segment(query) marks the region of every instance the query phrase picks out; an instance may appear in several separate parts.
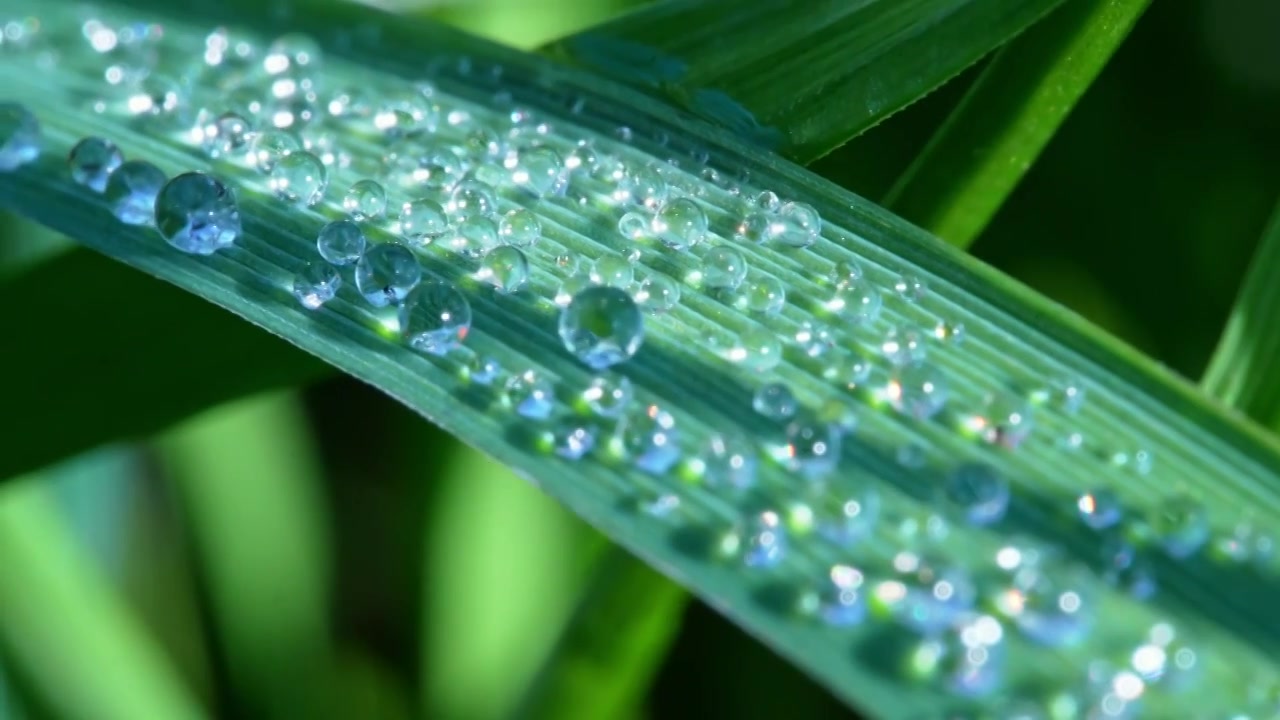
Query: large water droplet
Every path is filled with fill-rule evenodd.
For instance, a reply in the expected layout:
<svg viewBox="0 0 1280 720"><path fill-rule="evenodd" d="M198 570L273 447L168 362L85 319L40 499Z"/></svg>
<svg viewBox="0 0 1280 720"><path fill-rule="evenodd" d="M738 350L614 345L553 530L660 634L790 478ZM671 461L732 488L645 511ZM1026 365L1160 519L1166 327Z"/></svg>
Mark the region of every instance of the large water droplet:
<svg viewBox="0 0 1280 720"><path fill-rule="evenodd" d="M560 314L559 334L567 350L590 368L601 370L630 359L640 347L644 334L643 317L638 307L629 294L620 289L606 286L594 286L578 292Z"/></svg>
<svg viewBox="0 0 1280 720"><path fill-rule="evenodd" d="M589 277L594 284L606 285L623 289L630 287L634 279L634 268L626 259L620 256L611 254L599 257L592 265Z"/></svg>
<svg viewBox="0 0 1280 720"><path fill-rule="evenodd" d="M512 182L538 197L560 194L567 184L567 175L563 161L556 151L548 147L543 146L523 150L518 153L511 175Z"/></svg>
<svg viewBox="0 0 1280 720"><path fill-rule="evenodd" d="M256 134L251 142L248 157L249 163L259 170L264 173L271 173L279 161L289 155L302 149L301 139L295 134L289 131L277 129L268 129Z"/></svg>
<svg viewBox="0 0 1280 720"><path fill-rule="evenodd" d="M99 193L104 191L110 176L123 162L123 155L117 146L111 141L97 137L90 137L81 140L71 149L68 160L72 179L77 183Z"/></svg>
<svg viewBox="0 0 1280 720"><path fill-rule="evenodd" d="M767 316L774 316L785 307L786 298L785 288L781 281L772 276L764 276L752 282L747 290L746 299L748 310Z"/></svg>
<svg viewBox="0 0 1280 720"><path fill-rule="evenodd" d="M496 209L497 201L493 187L476 179L468 179L462 181L455 186L451 193L447 210L450 217L457 223L475 217L486 217L494 213Z"/></svg>
<svg viewBox="0 0 1280 720"><path fill-rule="evenodd" d="M43 142L39 123L33 114L19 103L6 101L0 103L0 171L8 172L36 160L40 154Z"/></svg>
<svg viewBox="0 0 1280 720"><path fill-rule="evenodd" d="M712 249L705 254L702 260L702 273L705 285L709 288L728 290L735 290L742 284L747 272L746 262L741 253L731 247L721 246Z"/></svg>
<svg viewBox="0 0 1280 720"><path fill-rule="evenodd" d="M661 314L669 311L679 304L680 296L680 288L676 281L666 275L658 273L650 273L641 283L636 295L636 301L652 314Z"/></svg>
<svg viewBox="0 0 1280 720"><path fill-rule="evenodd" d="M317 248L320 255L328 262L340 266L355 263L362 257L366 249L367 241L361 228L352 221L341 220L329 223L320 230L317 237Z"/></svg>
<svg viewBox="0 0 1280 720"><path fill-rule="evenodd" d="M241 222L237 204L233 192L217 178L201 173L186 173L169 180L159 192L154 206L156 227L168 243L181 251L194 254L208 255L233 244L241 232Z"/></svg>
<svg viewBox="0 0 1280 720"><path fill-rule="evenodd" d="M167 178L163 171L149 162L135 160L125 162L110 175L105 188L104 196L113 213L121 222L132 225L145 225L154 222L156 201L158 194L166 182Z"/></svg>
<svg viewBox="0 0 1280 720"><path fill-rule="evenodd" d="M370 247L356 265L355 278L357 289L373 307L381 307L401 303L421 280L422 271L418 261L408 249L395 243L382 243Z"/></svg>
<svg viewBox="0 0 1280 720"><path fill-rule="evenodd" d="M292 286L292 294L307 309L314 310L319 308L335 296L342 283L338 270L328 262L314 261L308 263L295 275Z"/></svg>
<svg viewBox="0 0 1280 720"><path fill-rule="evenodd" d="M529 264L525 255L519 248L512 246L500 246L491 250L484 256L478 274L478 278L489 283L501 293L512 293L518 291L527 283L529 276Z"/></svg>
<svg viewBox="0 0 1280 720"><path fill-rule="evenodd" d="M663 205L651 221L651 229L655 237L668 246L680 250L687 249L701 242L707 233L708 221L704 211L693 201L686 198L679 198Z"/></svg>
<svg viewBox="0 0 1280 720"><path fill-rule="evenodd" d="M772 239L781 244L796 248L804 248L814 244L821 231L821 220L816 210L810 205L799 202L787 202L779 209L773 223L775 227L772 231Z"/></svg>
<svg viewBox="0 0 1280 720"><path fill-rule="evenodd" d="M855 325L864 325L874 322L880 315L883 305L882 296L870 282L865 280L847 280L837 284L833 289L831 297L823 304L828 311L841 315Z"/></svg>
<svg viewBox="0 0 1280 720"><path fill-rule="evenodd" d="M363 179L352 184L343 199L343 209L356 221L376 220L382 217L386 210L387 200L386 192L382 185L372 179Z"/></svg>
<svg viewBox="0 0 1280 720"><path fill-rule="evenodd" d="M444 209L439 203L428 198L419 198L403 203L399 216L399 231L407 240L423 244L428 244L448 231L449 225Z"/></svg>
<svg viewBox="0 0 1280 720"><path fill-rule="evenodd" d="M441 356L460 346L469 332L472 320L472 312L470 304L463 293L451 283L437 280L430 280L422 283L409 294L399 309L399 315L401 331L409 345L420 352Z"/></svg>
<svg viewBox="0 0 1280 720"><path fill-rule="evenodd" d="M528 209L518 208L510 211L505 214L499 224L499 237L504 243L518 247L531 247L540 239L542 230L540 221L537 216Z"/></svg>

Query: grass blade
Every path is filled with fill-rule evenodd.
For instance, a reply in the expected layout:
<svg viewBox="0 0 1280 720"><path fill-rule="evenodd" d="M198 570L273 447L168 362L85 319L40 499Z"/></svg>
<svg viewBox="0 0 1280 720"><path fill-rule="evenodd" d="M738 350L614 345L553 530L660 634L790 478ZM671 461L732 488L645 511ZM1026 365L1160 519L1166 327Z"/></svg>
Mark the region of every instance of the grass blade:
<svg viewBox="0 0 1280 720"><path fill-rule="evenodd" d="M966 248L976 239L1024 175L1146 9L1151 0L1073 0L999 51L955 110L887 195L885 205L955 246Z"/></svg>
<svg viewBox="0 0 1280 720"><path fill-rule="evenodd" d="M1202 380L1202 386L1208 393L1270 428L1280 427L1280 340L1274 330L1280 310L1280 283L1276 282L1276 275L1280 270L1280 204L1267 223L1220 341L1211 358Z"/></svg>
<svg viewBox="0 0 1280 720"><path fill-rule="evenodd" d="M733 0L665 0L550 45L549 52L611 77L656 91L699 116L735 131L741 138L761 144L804 164L816 159L924 95L1004 43L1056 6L1060 0L778 0L744 3Z"/></svg>
<svg viewBox="0 0 1280 720"><path fill-rule="evenodd" d="M40 311L0 313L0 332L41 352L8 353L2 386L6 401L0 405L0 425L7 429L5 451L0 454L0 477L9 477L112 441L155 433L206 407L259 391L312 380L331 372L325 364L186 293L82 248L45 261L0 285L0 304L8 308L35 307ZM109 313L99 301L86 299L110 298Z"/></svg>
<svg viewBox="0 0 1280 720"><path fill-rule="evenodd" d="M225 711L235 715L271 718L304 716L323 717L329 700L323 679L332 669L329 624L330 556L324 504L319 485L322 476L300 407L292 394L263 395L201 415L166 435L158 444L162 465L175 485L200 561L201 569L236 706Z"/></svg>
<svg viewBox="0 0 1280 720"><path fill-rule="evenodd" d="M8 483L0 492L0 567L4 567L5 581L0 584L0 641L18 673L36 689L43 702L61 717L130 720L138 718L198 718L206 716L140 622L67 532L40 477L34 476Z"/></svg>
<svg viewBox="0 0 1280 720"><path fill-rule="evenodd" d="M621 718L642 716L643 698L677 634L689 595L680 587L615 545L600 561L569 626L521 704L519 717L544 720L581 717Z"/></svg>
<svg viewBox="0 0 1280 720"><path fill-rule="evenodd" d="M345 7L282 16L242 0L181 8L141 2L116 11L162 24L169 49L196 58L212 25L233 15L253 47L282 32L314 34L326 58L318 79L332 88L359 86L382 102L404 96L428 67L441 119L430 136L493 183L498 209L528 208L542 222L541 240L525 250L532 269L527 289L507 296L481 286L474 263L444 239L413 251L421 270L463 294L473 313L464 348L440 357L415 351L356 293L344 291L317 313L304 310L287 291L293 274L314 255L316 230L340 211L332 200L310 209L286 204L243 162L208 160L183 132L164 133L115 105L100 114L79 100L101 91L101 59L74 46L49 68L39 53L15 53L0 78L44 122L46 151L38 161L0 177L0 204L233 311L380 389L528 478L614 540L698 595L848 701L891 718L997 708L1005 693L1043 705L1122 706L1155 717L1230 715L1279 678L1280 633L1267 602L1280 584L1280 558L1213 552L1232 539L1245 506L1263 528L1280 526L1276 441L1075 316L883 209L633 90L433 26ZM145 228L114 225L101 199L72 182L61 161L76 139L102 133L167 171L213 170L233 184L246 230L233 247L209 257L178 254ZM638 251L633 273L680 282L683 297L670 311L646 316L641 352L612 371L632 383L621 421L580 409L597 374L568 352L558 333L556 294L582 280L569 269L576 257L615 282L624 270L596 261ZM336 117L332 131L352 158L331 168L336 187L374 175L398 192L425 192L384 165L392 138ZM693 248L674 249L652 237L680 226L670 205L643 233L619 233L619 220L661 190L680 193L707 216L712 238ZM565 194L529 192L543 149L584 160L587 147L628 172L575 173ZM1170 658L1169 626L1195 659L1203 693L1134 665L1134 650L1151 646ZM823 220L819 232L805 233L795 205L764 216L765 244L737 241L734 232L773 205L768 192L812 205ZM1029 593L1007 565L1033 559L1055 581L1042 605L1008 601ZM713 253L728 247L749 267L748 297L710 291L708 278L736 267ZM1107 491L1110 532L1096 532L1079 519L1082 487ZM1115 544L1160 581L1155 596L1110 565ZM781 409L752 399L772 381L786 385L796 399L798 418L780 424ZM79 38L85 19L55 3L40 27ZM220 108L226 93L202 73L191 86L192 102ZM492 161L487 130L514 143L514 154ZM973 665L970 629L998 646ZM760 304L780 285L788 300L776 314ZM743 491L726 476L748 465L755 483ZM880 510L875 523L858 513L874 490ZM534 399L530 378L544 378L554 389ZM484 357L494 359L508 385L487 376ZM379 243L397 228L369 226ZM271 88L253 83L246 86L266 100Z"/></svg>

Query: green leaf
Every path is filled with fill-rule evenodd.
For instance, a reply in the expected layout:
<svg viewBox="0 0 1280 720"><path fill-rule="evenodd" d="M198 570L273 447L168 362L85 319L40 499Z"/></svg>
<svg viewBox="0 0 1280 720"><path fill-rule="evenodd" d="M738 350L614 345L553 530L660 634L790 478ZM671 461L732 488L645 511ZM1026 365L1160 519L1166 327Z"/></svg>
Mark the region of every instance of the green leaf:
<svg viewBox="0 0 1280 720"><path fill-rule="evenodd" d="M330 372L325 364L186 293L81 248L57 256L0 285L0 304L29 311L0 313L0 335L21 340L23 352L8 352L3 387L5 402L0 405L0 425L6 429L6 449L0 456L0 477L9 477L111 441L154 433L203 408L255 392L313 380Z"/></svg>
<svg viewBox="0 0 1280 720"><path fill-rule="evenodd" d="M664 0L550 45L548 52L615 79L655 91L698 116L733 130L742 138L775 150L804 164L818 158L920 98L1026 28L1059 4L1060 0L778 0L743 2L734 0Z"/></svg>
<svg viewBox="0 0 1280 720"><path fill-rule="evenodd" d="M1280 320L1280 284L1276 277L1280 270L1280 204L1267 224L1225 328L1202 379L1202 387L1210 394L1269 428L1280 428L1280 338L1274 330Z"/></svg>
<svg viewBox="0 0 1280 720"><path fill-rule="evenodd" d="M0 584L0 646L15 673L34 688L45 706L60 717L129 720L140 718L196 719L206 715L164 654L104 575L71 536L54 505L44 476L32 476L10 483L0 490L0 561L6 580Z"/></svg>
<svg viewBox="0 0 1280 720"><path fill-rule="evenodd" d="M46 150L37 162L0 176L0 204L220 305L375 386L523 475L615 541L712 605L852 704L896 717L998 709L1002 693L1046 705L1120 703L1151 717L1222 716L1249 706L1279 678L1280 631L1271 608L1280 560L1238 534L1245 518L1261 529L1280 526L1277 442L1085 321L875 205L631 89L432 26L350 7L286 15L236 0L211 5L134 5L143 20L163 25L166 50L198 58L209 28L231 15L253 47L284 31L316 35L325 57L315 80L328 89L356 87L375 103L400 102L429 71L431 111L444 119L430 135L494 187L497 209L527 208L541 220L542 238L526 249L532 280L520 293L502 294L485 287L474 260L455 252L452 233L413 250L427 277L449 283L468 300L473 317L462 348L441 356L416 352L397 335L398 322L347 288L317 312L303 309L288 293L293 274L315 256L314 235L341 211L335 198L357 177L379 177L398 203L425 190L385 167L392 143L358 116L321 123L351 160L329 170L335 192L314 209L284 203L259 174L235 158L211 163L185 132L160 129L167 117L131 116L117 103L97 113L80 99L103 93L101 58L68 39L62 56L16 51L0 69L0 81L44 123ZM168 171L211 170L233 186L246 228L233 247L207 257L177 253L150 229L114 223L101 198L71 181L61 160L77 138L103 134ZM633 393L619 422L582 410L594 376L559 338L557 294L583 281L570 268L586 260L601 280L637 271L649 284L633 289L644 308L654 308L654 278L677 281L682 299L671 310L646 315L640 352L610 372L629 379ZM683 194L708 217L711 239L681 250L656 240L697 214L674 202L624 237L617 224L664 190ZM781 423L753 410L753 396L774 381L788 387L800 408L796 419ZM537 197L528 187L556 167L547 149L598 168L576 171L565 194ZM1092 532L1078 517L1092 490L1114 492L1118 523L1111 533ZM1115 577L1113 542L1129 543L1122 558L1153 571L1160 589L1151 597L1134 597L1135 577ZM220 111L228 97L218 68L192 80L189 102ZM1138 677L1158 656L1196 660L1185 681ZM55 3L44 8L42 28L79 38L84 19ZM551 384L545 421L527 410L529 372ZM721 438L739 467L755 464L754 484L744 493L729 483ZM812 206L822 218L820 233L805 232L803 206L784 205L773 215L768 192ZM744 293L713 292L708 283L748 267ZM256 79L242 86L266 102L279 85ZM776 315L758 310L779 286L788 300ZM878 493L879 521L849 528L867 507ZM758 245L735 237L741 226L772 238ZM503 368L496 381L479 373L487 356ZM375 242L389 241L390 224L366 226ZM446 155L408 171L429 178ZM504 136L515 143L514 154L488 153ZM1039 565L1011 579L1008 567L1035 559ZM965 642L999 646L975 656L960 648ZM1182 677L1183 668L1165 665L1160 678Z"/></svg>
<svg viewBox="0 0 1280 720"><path fill-rule="evenodd" d="M999 52L926 147L889 192L884 205L954 245L967 248L984 229L1136 23L1151 0L1072 0Z"/></svg>
<svg viewBox="0 0 1280 720"><path fill-rule="evenodd" d="M555 718L598 717L621 718L639 716L646 693L680 627L681 618L689 597L683 589L615 545L600 561L571 622L521 704L519 717L547 720Z"/></svg>

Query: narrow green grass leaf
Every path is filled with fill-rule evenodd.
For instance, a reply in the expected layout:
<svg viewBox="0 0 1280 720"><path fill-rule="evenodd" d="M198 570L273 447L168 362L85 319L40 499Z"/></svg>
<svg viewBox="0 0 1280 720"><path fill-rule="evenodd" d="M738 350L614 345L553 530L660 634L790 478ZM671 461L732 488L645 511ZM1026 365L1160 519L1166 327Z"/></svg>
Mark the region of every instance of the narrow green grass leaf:
<svg viewBox="0 0 1280 720"><path fill-rule="evenodd" d="M1072 0L998 52L958 106L886 197L885 205L957 247L967 248L988 224L1148 6L1151 0Z"/></svg>
<svg viewBox="0 0 1280 720"><path fill-rule="evenodd" d="M323 680L333 669L330 629L330 552L320 480L322 476L303 413L291 392L255 397L202 414L164 436L158 443L162 466L174 484L197 551L224 662L237 706L226 710L232 714L266 718L323 717L331 700Z"/></svg>
<svg viewBox="0 0 1280 720"><path fill-rule="evenodd" d="M323 71L305 70L342 112L355 86L374 105L424 97L414 110L443 119L416 140L433 145L404 170L397 140L360 113L316 120L301 132L318 152L336 142L329 180L339 194L357 178L377 178L391 188L394 207L423 193L455 158L492 190L497 211L528 209L541 223L541 238L525 249L530 281L519 293L494 293L453 227L433 243L413 243L414 266L466 300L472 316L461 347L440 355L413 350L391 316L346 287L318 311L305 310L289 293L293 277L315 254L316 231L342 211L332 195L311 209L280 200L282 176L269 183L239 159L210 161L186 132L157 129L168 118L130 113L173 97L148 88L96 113L104 61L78 44L86 19L57 3L42 11L44 32L64 33L61 56L18 51L0 69L0 81L44 123L45 151L37 161L0 176L0 204L212 301L372 384L529 479L620 544L698 595L852 704L887 718L1000 709L1006 700L1168 717L1222 716L1250 710L1280 678L1280 631L1268 602L1280 586L1280 559L1264 552L1266 528L1280 527L1277 441L1071 313L893 215L781 159L622 86L432 26L343 6L291 15L239 0L174 8L143 0L123 16L164 24L163 48L196 60L213 25L234 18L247 47L262 48L272 33L310 33L321 49L288 39L263 70L323 51ZM245 228L232 247L207 257L179 253L148 228L114 224L102 198L70 180L63 159L78 138L102 134L167 171L210 170L231 184ZM618 307L644 306L642 346L607 374L588 369L558 335L559 296L582 298L583 287L607 281L627 289ZM191 73L187 108L220 112L229 102L222 67ZM260 78L239 84L270 108L253 110L253 122L280 124L306 108L272 105L291 86ZM610 409L590 392L600 376L632 392ZM364 226L378 244L411 230L392 222ZM680 289L680 301L659 313L662 281ZM746 266L744 291L714 291ZM705 215L708 237L687 245ZM449 323L464 313L449 293ZM562 194L541 184L569 178ZM430 79L429 97L410 83Z"/></svg>
<svg viewBox="0 0 1280 720"><path fill-rule="evenodd" d="M1280 428L1280 334L1274 332L1280 320L1280 210L1279 204L1267 224L1225 328L1202 379L1202 387L1210 394L1269 428Z"/></svg>
<svg viewBox="0 0 1280 720"><path fill-rule="evenodd" d="M68 532L41 477L32 476L9 483L0 492L0 563L5 579L0 584L0 641L15 673L34 688L43 704L60 717L129 720L144 718L194 719L206 716L156 644L100 571Z"/></svg>
<svg viewBox="0 0 1280 720"><path fill-rule="evenodd" d="M1033 23L1058 4L1060 0L774 0L743 2L734 0L664 0L550 45L548 52L615 79L655 91L701 117L729 128L744 139L771 148L802 164L814 160L931 91Z"/></svg>
<svg viewBox="0 0 1280 720"><path fill-rule="evenodd" d="M20 275L0 283L0 303L9 308L30 308L30 312L0 312L0 333L9 338L20 338L29 351L8 353L0 386L6 401L0 404L0 427L4 427L5 451L0 454L0 477L11 477L108 442L153 434L206 407L270 388L308 382L331 372L325 364L183 292L82 248L44 261Z"/></svg>
<svg viewBox="0 0 1280 720"><path fill-rule="evenodd" d="M547 720L586 717L611 718L643 717L643 699L680 627L681 617L690 597L682 588L664 577L616 545L600 561L571 622L521 704L518 717L534 720Z"/></svg>

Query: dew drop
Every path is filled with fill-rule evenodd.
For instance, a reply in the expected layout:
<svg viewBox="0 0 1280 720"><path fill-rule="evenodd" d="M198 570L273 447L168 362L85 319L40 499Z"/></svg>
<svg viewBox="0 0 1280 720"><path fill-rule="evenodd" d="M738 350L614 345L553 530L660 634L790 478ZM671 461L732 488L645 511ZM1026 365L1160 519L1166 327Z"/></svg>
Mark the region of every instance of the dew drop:
<svg viewBox="0 0 1280 720"><path fill-rule="evenodd" d="M914 275L908 274L904 274L895 281L893 287L896 294L909 302L918 302L923 299L927 294L927 287L923 280Z"/></svg>
<svg viewBox="0 0 1280 720"><path fill-rule="evenodd" d="M702 257L702 273L705 284L710 288L729 290L736 290L742 283L747 273L746 261L738 251L726 246L721 246L712 249Z"/></svg>
<svg viewBox="0 0 1280 720"><path fill-rule="evenodd" d="M603 255L594 261L589 275L591 282L600 285L605 285L623 289L630 287L634 279L634 270L632 265L623 257L616 255Z"/></svg>
<svg viewBox="0 0 1280 720"><path fill-rule="evenodd" d="M373 307L384 307L402 302L422 279L422 270L413 254L403 246L393 243L382 243L371 246L356 264L354 276L358 290Z"/></svg>
<svg viewBox="0 0 1280 720"><path fill-rule="evenodd" d="M816 358L826 355L836 347L836 338L831 328L823 324L806 321L799 326L794 335L795 343L806 356Z"/></svg>
<svg viewBox="0 0 1280 720"><path fill-rule="evenodd" d="M775 566L785 557L788 543L787 531L779 514L771 510L766 510L747 518L735 533L742 538L742 561L747 567L763 568Z"/></svg>
<svg viewBox="0 0 1280 720"><path fill-rule="evenodd" d="M104 192L110 176L124 161L122 153L116 145L110 141L99 137L91 137L80 140L71 150L68 159L72 180L98 193Z"/></svg>
<svg viewBox="0 0 1280 720"><path fill-rule="evenodd" d="M1099 489L1081 494L1077 500L1076 505L1080 518L1086 525L1095 530L1103 530L1117 525L1123 518L1123 507L1118 498L1112 491L1105 489Z"/></svg>
<svg viewBox="0 0 1280 720"><path fill-rule="evenodd" d="M407 239L424 245L430 244L434 239L448 232L449 226L443 207L435 201L428 198L419 198L414 200L403 202L399 216L399 232Z"/></svg>
<svg viewBox="0 0 1280 720"><path fill-rule="evenodd" d="M256 134L250 144L249 156L249 163L263 173L271 173L280 160L295 152L302 150L302 142L297 135L289 131L277 129L268 129Z"/></svg>
<svg viewBox="0 0 1280 720"><path fill-rule="evenodd" d="M387 201L386 190L377 182L370 179L363 179L352 184L343 198L343 208L355 221L363 221L376 220L382 217L386 211Z"/></svg>
<svg viewBox="0 0 1280 720"><path fill-rule="evenodd" d="M421 352L433 355L442 356L459 347L469 333L472 320L472 312L470 304L463 293L453 284L437 280L429 280L418 285L407 297L399 309L399 316L401 331L410 346Z"/></svg>
<svg viewBox="0 0 1280 720"><path fill-rule="evenodd" d="M945 405L949 395L948 387L941 374L928 365L917 365L899 369L884 390L884 395L896 410L919 420L927 420L938 414Z"/></svg>
<svg viewBox="0 0 1280 720"><path fill-rule="evenodd" d="M135 160L125 162L110 175L105 188L104 196L113 213L121 222L131 225L145 225L154 222L156 199L167 178L163 171L149 162Z"/></svg>
<svg viewBox="0 0 1280 720"><path fill-rule="evenodd" d="M850 547L870 537L879 522L881 507L880 495L875 486L867 482L862 482L852 494L848 493L833 496L834 502L829 509L820 510L817 522L818 532L829 540L843 547Z"/></svg>
<svg viewBox="0 0 1280 720"><path fill-rule="evenodd" d="M824 304L825 309L846 318L852 325L866 325L872 323L880 316L883 305L882 295L867 281L859 280L839 284L833 290L833 294Z"/></svg>
<svg viewBox="0 0 1280 720"><path fill-rule="evenodd" d="M555 454L562 458L570 460L577 460L582 458L596 446L596 436L593 428L583 423L581 419L573 416L566 416L557 420L551 429L552 447Z"/></svg>
<svg viewBox="0 0 1280 720"><path fill-rule="evenodd" d="M731 344L722 354L729 361L756 372L767 372L777 367L782 358L782 347L777 337L767 328L756 326L747 329L735 335Z"/></svg>
<svg viewBox="0 0 1280 720"><path fill-rule="evenodd" d="M780 280L772 276L764 276L752 282L747 290L746 297L747 306L750 311L769 317L773 316L780 312L785 305L786 299L785 288Z"/></svg>
<svg viewBox="0 0 1280 720"><path fill-rule="evenodd" d="M782 202L777 194L772 191L765 190L759 193L751 200L754 207L764 212L771 213L777 212L782 206Z"/></svg>
<svg viewBox="0 0 1280 720"><path fill-rule="evenodd" d="M944 631L973 609L976 597L974 585L967 573L942 561L910 551L901 551L893 559L894 579L881 582L876 589L877 598L888 605L900 623L921 634L933 635Z"/></svg>
<svg viewBox="0 0 1280 720"><path fill-rule="evenodd" d="M491 385L504 375L504 370L500 362L491 356L484 356L472 355L467 364L470 380L475 383L486 386Z"/></svg>
<svg viewBox="0 0 1280 720"><path fill-rule="evenodd" d="M292 293L302 306L310 310L316 310L335 297L342 283L341 278L336 267L327 262L313 261L305 264L295 276L292 285Z"/></svg>
<svg viewBox="0 0 1280 720"><path fill-rule="evenodd" d="M623 237L633 241L640 240L648 236L649 230L649 221L643 214L636 212L627 212L618 220L618 230Z"/></svg>
<svg viewBox="0 0 1280 720"><path fill-rule="evenodd" d="M653 314L661 314L669 311L678 305L680 298L680 286L671 277L657 273L651 273L641 283L636 295L636 301L642 305L645 310Z"/></svg>
<svg viewBox="0 0 1280 720"><path fill-rule="evenodd" d="M534 213L527 209L520 208L509 211L505 214L499 224L499 236L502 242L518 247L531 247L540 239L542 230L540 221Z"/></svg>
<svg viewBox="0 0 1280 720"><path fill-rule="evenodd" d="M839 461L841 446L841 433L839 427L832 423L804 419L791 422L785 430L785 443L775 448L773 454L787 469L810 481L822 480L833 472Z"/></svg>
<svg viewBox="0 0 1280 720"><path fill-rule="evenodd" d="M798 407L798 402L790 389L782 383L775 382L763 385L756 392L753 398L752 406L756 413L770 420L780 422L788 420L796 414Z"/></svg>
<svg viewBox="0 0 1280 720"><path fill-rule="evenodd" d="M567 183L567 176L562 159L556 151L547 147L536 147L518 152L511 175L512 183L523 188L538 198L562 193Z"/></svg>
<svg viewBox="0 0 1280 720"><path fill-rule="evenodd" d="M453 251L473 257L482 256L500 247L497 225L487 217L471 217L458 224L450 242L450 247ZM517 248L513 247L508 248L520 252Z"/></svg>
<svg viewBox="0 0 1280 720"><path fill-rule="evenodd" d="M241 232L241 223L237 202L231 190L219 180L209 175L194 172L179 175L165 183L158 194L154 208L155 224L160 233L169 244L181 251L193 254L208 255L233 244Z"/></svg>
<svg viewBox="0 0 1280 720"><path fill-rule="evenodd" d="M702 209L690 199L680 198L663 204L650 223L651 229L655 237L669 247L679 250L683 250L693 247L702 241L708 230L708 220Z"/></svg>
<svg viewBox="0 0 1280 720"><path fill-rule="evenodd" d="M316 243L319 254L328 262L338 266L348 265L357 262L365 252L367 242L363 231L353 221L341 220L328 223L319 231Z"/></svg>
<svg viewBox="0 0 1280 720"><path fill-rule="evenodd" d="M698 456L704 482L710 487L741 491L751 488L755 484L757 467L756 453L753 447L742 438L735 436L728 436L716 433L710 437Z"/></svg>
<svg viewBox="0 0 1280 720"><path fill-rule="evenodd" d="M269 175L268 185L279 198L287 202L308 207L317 204L323 199L328 183L327 170L321 160L309 152L303 151L294 151L276 161Z"/></svg>
<svg viewBox="0 0 1280 720"><path fill-rule="evenodd" d="M643 315L629 294L620 289L606 286L594 286L578 292L561 312L559 323L559 334L567 350L585 364L595 370L601 370L630 359L640 347L644 333Z"/></svg>
<svg viewBox="0 0 1280 720"><path fill-rule="evenodd" d="M911 662L914 673L925 676L936 676L950 692L960 697L975 698L988 696L1000 688L1005 674L1005 652L1003 628L995 618L985 615L966 615L940 636L926 641L920 645L912 655Z"/></svg>
<svg viewBox="0 0 1280 720"><path fill-rule="evenodd" d="M1179 559L1189 557L1200 549L1209 539L1210 529L1207 511L1199 501L1184 495L1176 495L1161 502L1155 510L1150 520L1150 525L1156 539L1168 554Z"/></svg>
<svg viewBox="0 0 1280 720"><path fill-rule="evenodd" d="M924 342L920 335L913 331L904 331L894 328L886 334L880 344L880 350L883 357L893 366L900 367L919 364L925 360L927 352Z"/></svg>
<svg viewBox="0 0 1280 720"><path fill-rule="evenodd" d="M593 378L581 395L583 401L591 413L599 417L608 418L617 418L622 416L630 406L634 393L631 381L622 375L600 375Z"/></svg>
<svg viewBox="0 0 1280 720"><path fill-rule="evenodd" d="M669 186L662 174L654 167L638 167L627 174L619 186L619 193L615 195L615 199L629 198L634 202L650 210L661 207L669 195Z"/></svg>
<svg viewBox="0 0 1280 720"><path fill-rule="evenodd" d="M772 239L775 227L774 220L771 215L760 212L754 212L746 215L735 228L735 237L745 242L760 244Z"/></svg>
<svg viewBox="0 0 1280 720"><path fill-rule="evenodd" d="M864 574L856 568L848 565L833 565L816 590L806 594L801 600L802 607L809 608L822 622L833 627L852 627L862 623L867 615L867 603L863 589L864 581Z"/></svg>
<svg viewBox="0 0 1280 720"><path fill-rule="evenodd" d="M504 293L518 292L529 280L529 263L523 251L513 246L499 246L486 253L482 261L478 276L481 280L489 283L498 291Z"/></svg>
<svg viewBox="0 0 1280 720"><path fill-rule="evenodd" d="M1085 591L1084 572L1066 564L1052 553L1021 547L1015 543L1004 546L998 553L997 561L1011 571L1006 583L1000 588L994 600L997 610L1013 621L1024 636L1038 644L1054 647L1074 645L1084 639L1092 625L1092 601ZM1000 561L1005 556L1016 558Z"/></svg>
<svg viewBox="0 0 1280 720"><path fill-rule="evenodd" d="M516 413L522 417L533 420L544 420L550 417L555 405L554 389L550 381L533 370L528 370L510 378L507 382L505 388L509 400Z"/></svg>
<svg viewBox="0 0 1280 720"><path fill-rule="evenodd" d="M490 185L474 179L467 179L457 184L452 191L447 209L449 217L456 222L478 217L486 217L494 213L496 209L497 201L494 190Z"/></svg>
<svg viewBox="0 0 1280 720"><path fill-rule="evenodd" d="M642 471L657 475L666 474L680 459L679 437L674 417L656 406L649 406L642 411L630 414L626 417L623 432L623 442L633 464Z"/></svg>
<svg viewBox="0 0 1280 720"><path fill-rule="evenodd" d="M775 228L770 232L773 240L788 247L799 248L809 247L815 242L821 232L821 220L816 210L810 205L799 202L787 202L780 208L774 221Z"/></svg>
<svg viewBox="0 0 1280 720"><path fill-rule="evenodd" d="M40 154L43 142L40 126L35 116L20 103L5 101L0 103L0 172L9 172L36 160Z"/></svg>
<svg viewBox="0 0 1280 720"><path fill-rule="evenodd" d="M1004 516L1010 500L1010 490L1008 484L991 466L977 463L959 465L949 473L943 487L943 499L954 514L972 525L985 526L999 522Z"/></svg>

